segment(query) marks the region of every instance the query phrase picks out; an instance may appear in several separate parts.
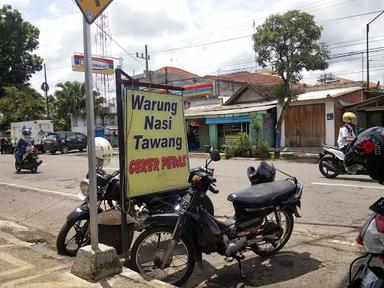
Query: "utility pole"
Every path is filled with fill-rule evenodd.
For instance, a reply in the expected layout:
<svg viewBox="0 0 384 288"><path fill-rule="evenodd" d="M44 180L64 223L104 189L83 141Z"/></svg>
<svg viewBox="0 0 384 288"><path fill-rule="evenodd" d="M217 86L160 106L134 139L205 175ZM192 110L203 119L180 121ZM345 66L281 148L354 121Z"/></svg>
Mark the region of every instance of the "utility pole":
<svg viewBox="0 0 384 288"><path fill-rule="evenodd" d="M49 86L47 82L46 69L46 65L44 62L44 79L45 79L41 86L41 88L44 92L45 97L46 101L46 119L49 119L49 109L48 98L48 94Z"/></svg>
<svg viewBox="0 0 384 288"><path fill-rule="evenodd" d="M151 78L149 74L148 66L148 62L150 59L150 55L148 55L147 44L145 44L145 54L141 53L141 54L140 56L138 52L136 52L136 57L141 59L145 59L146 67L145 73L146 77L150 78L149 79L149 82L152 83Z"/></svg>
<svg viewBox="0 0 384 288"><path fill-rule="evenodd" d="M384 13L384 10L373 19L368 23L366 25L366 43L367 63L367 90L369 90L369 38L369 25Z"/></svg>

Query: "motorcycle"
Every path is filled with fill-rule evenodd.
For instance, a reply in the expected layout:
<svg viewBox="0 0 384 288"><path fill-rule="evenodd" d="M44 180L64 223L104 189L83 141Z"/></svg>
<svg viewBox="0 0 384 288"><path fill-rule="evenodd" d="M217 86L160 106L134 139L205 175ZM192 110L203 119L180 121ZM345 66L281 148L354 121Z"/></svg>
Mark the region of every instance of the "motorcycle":
<svg viewBox="0 0 384 288"><path fill-rule="evenodd" d="M343 174L358 175L368 175L367 170L362 166L358 164L351 165L347 170L344 165L344 160L345 154L337 147L324 144L322 146L323 151L319 155L319 159L316 161L319 162L319 169L322 175L328 178L335 178L339 175Z"/></svg>
<svg viewBox="0 0 384 288"><path fill-rule="evenodd" d="M85 179L80 182L81 199L83 200L82 204L69 214L58 235L56 242L56 247L59 254L70 256L76 256L78 249L90 243L90 237L89 222L90 218L89 203L89 180ZM185 188L155 195L146 195L130 199L132 205L126 205L130 208L128 212L130 221L134 222L134 228L137 230L143 230L143 221L150 215L161 213L173 212L176 204L181 197L186 193ZM104 170L98 169L96 173L97 185L97 205L98 213L114 210L121 210L120 182L119 171L116 171L111 174L107 174ZM207 211L212 215L214 214L214 208L210 198L207 195L203 200L203 204ZM130 246L132 241L134 231L132 229L128 231L127 245ZM206 172L213 175L213 169Z"/></svg>
<svg viewBox="0 0 384 288"><path fill-rule="evenodd" d="M370 265L375 262L377 263L381 262L384 263L384 198L380 198L369 208L374 212L363 226L356 240L359 245L363 246L367 253L362 256L357 258L351 263L349 271L349 287L352 288L384 287L384 269L376 265L376 266ZM356 273L352 277L353 266L354 268L355 263L365 258L365 260L358 268Z"/></svg>
<svg viewBox="0 0 384 288"><path fill-rule="evenodd" d="M233 217L218 218L210 215L202 205L202 201L208 190L214 193L219 193L214 187L216 179L207 172L208 165L213 161L220 161L220 153L216 150L211 150L205 168L195 169L191 171L188 179L191 187L175 208L176 213L159 214L150 216L144 220L145 229L135 241L131 253L131 265L133 269L146 276L164 281L178 286L186 282L192 273L196 262L203 268L202 253L208 254L216 252L225 257L226 262L230 262L235 259L239 262L240 273L243 277L241 262L244 258L243 252L251 250L259 256L270 256L275 254L284 247L290 237L293 230L294 220L293 215L300 217L298 210L303 189L302 184L293 177L282 180L254 185L240 192L230 194L227 199L232 202L235 212Z"/></svg>
<svg viewBox="0 0 384 288"><path fill-rule="evenodd" d="M29 170L33 173L36 173L38 168L42 163L42 159L40 161L37 153L38 151L36 147L30 144L26 147L26 148L21 161L19 164L17 160L15 160L15 167L17 172L19 172L22 170ZM17 148L15 151L15 157L16 159Z"/></svg>

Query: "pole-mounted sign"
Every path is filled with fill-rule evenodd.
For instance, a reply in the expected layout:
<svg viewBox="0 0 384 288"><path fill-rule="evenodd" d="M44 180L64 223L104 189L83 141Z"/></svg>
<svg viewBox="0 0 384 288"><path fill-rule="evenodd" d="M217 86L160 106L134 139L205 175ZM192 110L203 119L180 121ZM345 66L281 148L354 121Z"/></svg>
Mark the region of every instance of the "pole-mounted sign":
<svg viewBox="0 0 384 288"><path fill-rule="evenodd" d="M128 196L132 197L159 192L173 190L179 188L185 188L188 184L189 165L188 161L183 104L183 96L125 89L125 93L127 112L127 119L125 135L127 135L127 143L126 156L128 167L127 176L128 180L127 187Z"/></svg>
<svg viewBox="0 0 384 288"><path fill-rule="evenodd" d="M83 14L86 20L89 24L92 24L96 19L112 1L113 0L76 0L76 2Z"/></svg>

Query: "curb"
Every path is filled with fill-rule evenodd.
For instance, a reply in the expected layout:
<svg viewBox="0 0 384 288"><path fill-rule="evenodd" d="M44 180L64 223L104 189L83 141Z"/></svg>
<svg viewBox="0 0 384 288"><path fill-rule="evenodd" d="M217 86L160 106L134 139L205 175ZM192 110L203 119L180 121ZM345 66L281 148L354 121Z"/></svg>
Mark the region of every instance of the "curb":
<svg viewBox="0 0 384 288"><path fill-rule="evenodd" d="M133 282L139 284L143 285L143 287L160 288L171 288L176 286L174 286L158 280L147 280L143 278L140 274L132 270L125 267L123 267L123 271L117 277L125 278L125 279ZM137 288L137 285L133 286Z"/></svg>

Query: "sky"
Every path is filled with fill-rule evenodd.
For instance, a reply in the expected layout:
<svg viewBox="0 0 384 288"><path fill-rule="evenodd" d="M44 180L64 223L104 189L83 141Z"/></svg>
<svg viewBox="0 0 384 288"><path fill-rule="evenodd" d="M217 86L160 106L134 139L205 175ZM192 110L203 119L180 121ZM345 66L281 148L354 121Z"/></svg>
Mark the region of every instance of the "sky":
<svg viewBox="0 0 384 288"><path fill-rule="evenodd" d="M123 70L131 75L141 74L145 68L145 60L136 57L136 52L143 53L147 43L150 57L149 70L155 70L165 66L174 66L202 76L210 74L217 75L234 72L261 70L255 63L255 55L251 36L257 26L262 24L269 15L296 9L307 12L315 16L315 21L323 27L321 41L328 45L331 55L327 71L303 71L303 82L314 84L323 73L332 73L337 76L358 81L366 80L366 54L360 53L366 50L366 25L384 9L384 1L368 0L261 0L254 1L236 0L143 0L139 1L115 0L106 9L103 28L112 38L107 37L103 49L100 40L103 34L96 25L101 26L101 18L91 25L93 54L100 55L104 49L104 55L123 59ZM0 0L0 5L7 4L21 13L24 21L28 21L40 30L39 47L35 52L44 59L47 69L48 84L52 93L59 82L72 81L84 81L84 73L72 71L71 58L74 52L83 52L82 15L74 0ZM384 82L384 14L369 25L370 63L370 82ZM40 86L44 81L44 73L41 71L34 74L30 81L33 88L41 92ZM112 78L107 88L110 99L115 91ZM94 76L94 85L100 88L100 81Z"/></svg>

